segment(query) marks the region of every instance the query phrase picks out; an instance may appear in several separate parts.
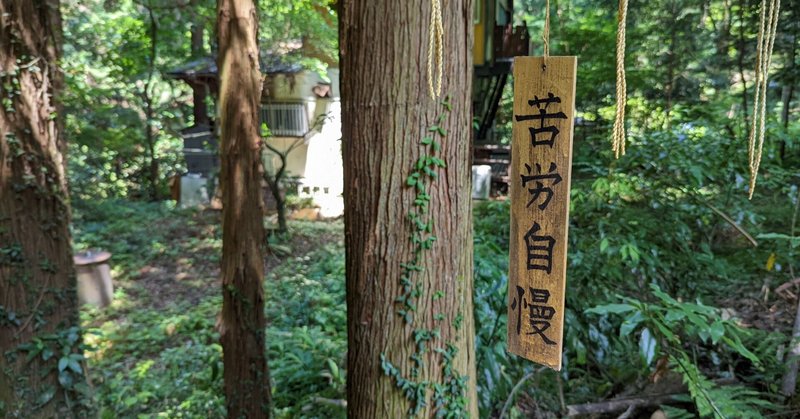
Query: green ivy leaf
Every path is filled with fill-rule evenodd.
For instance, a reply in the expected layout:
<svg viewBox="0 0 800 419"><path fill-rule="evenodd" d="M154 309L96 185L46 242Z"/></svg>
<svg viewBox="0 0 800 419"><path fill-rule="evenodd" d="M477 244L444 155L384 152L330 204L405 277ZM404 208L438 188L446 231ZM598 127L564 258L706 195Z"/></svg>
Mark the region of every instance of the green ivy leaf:
<svg viewBox="0 0 800 419"><path fill-rule="evenodd" d="M63 357L59 359L58 365L58 369L59 371L63 371L67 368L70 361L71 360L67 357Z"/></svg>
<svg viewBox="0 0 800 419"><path fill-rule="evenodd" d="M56 391L55 386L48 386L41 392L39 396L36 400L37 407L43 406L52 400L55 395Z"/></svg>

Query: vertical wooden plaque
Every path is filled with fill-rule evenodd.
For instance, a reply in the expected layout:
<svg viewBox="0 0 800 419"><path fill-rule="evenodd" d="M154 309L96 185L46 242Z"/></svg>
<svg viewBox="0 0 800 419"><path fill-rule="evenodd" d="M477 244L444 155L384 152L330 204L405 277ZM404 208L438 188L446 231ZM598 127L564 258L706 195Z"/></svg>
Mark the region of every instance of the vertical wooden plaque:
<svg viewBox="0 0 800 419"><path fill-rule="evenodd" d="M566 275L570 186L577 58L572 57L516 57L513 65L514 87L512 158L509 173L511 208L509 280L508 293L508 351L557 370L561 370Z"/></svg>

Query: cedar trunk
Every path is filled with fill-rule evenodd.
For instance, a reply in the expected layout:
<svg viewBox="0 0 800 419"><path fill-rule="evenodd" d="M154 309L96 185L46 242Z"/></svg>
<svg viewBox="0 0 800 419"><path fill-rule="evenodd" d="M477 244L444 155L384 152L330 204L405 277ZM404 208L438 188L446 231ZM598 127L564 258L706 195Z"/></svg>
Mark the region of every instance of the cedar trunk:
<svg viewBox="0 0 800 419"><path fill-rule="evenodd" d="M64 150L65 144L60 123L62 110L57 100L63 85L63 76L57 65L61 45L61 20L58 0L0 0L0 417L71 417L86 406L87 399L76 395L76 388L86 391L82 374L69 370L62 372L64 384L57 382L57 364L64 351L78 359L80 340L76 286L69 229L70 214L65 172ZM46 356L42 352L25 361L31 351L24 346L35 338L41 339L53 354Z"/></svg>
<svg viewBox="0 0 800 419"><path fill-rule="evenodd" d="M259 116L259 103L261 92L261 79L258 58L256 10L252 0L218 0L218 19L220 86L221 158L222 215L223 241L222 268L223 307L220 324L220 330L224 364L224 387L227 403L228 417L264 418L269 416L270 392L265 340L264 290L262 284L264 274L265 236L261 193Z"/></svg>
<svg viewBox="0 0 800 419"><path fill-rule="evenodd" d="M414 209L415 191L404 184L423 149L420 142L443 109L439 100L429 97L427 85L428 32L431 15L431 0L343 0L340 4L340 54L342 97L347 307L348 313L348 416L354 418L378 418L405 417L411 405L392 379L382 371L381 355L397 367L403 377L411 377L415 330L440 328L441 336L428 347L417 381L442 382L442 356L434 350L444 348L444 342L452 342L459 348L452 365L459 375L468 377L465 393L467 415L477 417L473 311L472 306L472 243L470 146L471 132L471 86L472 2L468 0L441 0L444 32L443 75L443 95L450 95L453 108L442 127L448 132L439 154L448 164L430 188L430 217L434 222L433 233L437 238L431 249L421 253L424 271L415 276L422 294L415 299L414 323L408 324L397 313L399 306L395 301L402 293L400 264L413 259L414 246L410 239L412 226L407 215ZM426 392L427 406L419 412L421 418L436 415L430 388ZM460 327L453 327L456 318L464 318ZM434 314L444 314L444 321L436 321Z"/></svg>

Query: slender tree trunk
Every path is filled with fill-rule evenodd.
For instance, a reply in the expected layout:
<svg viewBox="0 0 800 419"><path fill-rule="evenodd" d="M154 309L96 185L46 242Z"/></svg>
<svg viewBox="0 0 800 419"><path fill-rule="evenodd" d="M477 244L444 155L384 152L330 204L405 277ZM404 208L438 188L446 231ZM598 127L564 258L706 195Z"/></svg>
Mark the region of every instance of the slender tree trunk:
<svg viewBox="0 0 800 419"><path fill-rule="evenodd" d="M279 154L284 165L274 174L264 172L264 179L270 189L270 192L276 204L276 208L278 223L278 231L284 233L288 231L288 226L287 222L285 198L280 185L284 174L285 162L285 156ZM266 156L266 158L271 158L271 153Z"/></svg>
<svg viewBox="0 0 800 419"><path fill-rule="evenodd" d="M781 117L782 123L787 133L788 131L790 110L795 88L796 79L792 76L788 76L782 91L782 97L783 107ZM793 75L795 66L797 37L795 34L792 38L792 45L788 60L789 62L789 73ZM786 139L781 140L779 155L782 163L785 162L786 156Z"/></svg>
<svg viewBox="0 0 800 419"><path fill-rule="evenodd" d="M278 220L279 232L284 233L288 231L288 227L286 213L286 205L285 200L281 193L280 189L273 191L273 196L276 201L276 206L277 216Z"/></svg>
<svg viewBox="0 0 800 419"><path fill-rule="evenodd" d="M285 171L287 163L287 153L277 153L281 161L281 166L274 176L274 181L268 182L274 199L275 199L279 230L282 234L288 231L285 197L283 192L281 183L285 174ZM268 173L267 178L271 177Z"/></svg>
<svg viewBox="0 0 800 419"><path fill-rule="evenodd" d="M220 328L224 365L224 388L227 401L228 417L265 418L270 414L270 391L265 338L264 293L262 281L264 277L265 233L263 225L263 200L261 194L259 114L259 104L262 86L258 58L256 10L252 0L218 0L218 21L220 85L221 169L223 232L222 277L223 301Z"/></svg>
<svg viewBox="0 0 800 419"><path fill-rule="evenodd" d="M191 83L191 87L193 92L193 113L195 125L209 125L208 108L206 103L207 91L207 86L200 83ZM192 24L191 33L191 48L192 58L196 59L203 57L205 53L204 42L204 25L200 22L196 22ZM194 19L200 19L199 15ZM198 7L195 3L193 6Z"/></svg>
<svg viewBox="0 0 800 419"><path fill-rule="evenodd" d="M288 155L294 149L290 146L288 150L282 151L268 144L266 137L263 140L264 150L263 148L262 162L267 159L271 159L273 154L278 156L281 162L281 166L274 173L270 173L264 169L264 179L268 184L271 193L276 203L276 209L278 221L278 231L284 233L288 231L286 208L286 202L281 183L285 175Z"/></svg>
<svg viewBox="0 0 800 419"><path fill-rule="evenodd" d="M677 34L678 6L674 1L671 5L671 20L669 26L670 30L670 34L667 53L667 78L665 86L665 109L666 127L670 127L670 116L676 81L675 73L677 64L676 62Z"/></svg>
<svg viewBox="0 0 800 419"><path fill-rule="evenodd" d="M348 312L348 416L354 418L394 418L406 416L410 410L425 418L438 413L477 417L473 309L470 141L471 133L471 88L472 2L468 0L442 0L443 25L443 93L451 96L452 111L446 112L440 102L429 97L427 83L428 34L431 4L429 0L343 0L340 4L340 53L342 93L347 308ZM408 214L421 211L414 201L419 192L406 183L420 156L431 152L419 142L428 135L441 142L441 150L434 153L446 162L446 168L436 169L438 178L425 180L430 202L426 218L433 221L431 233L437 237L430 249L420 251L410 237L416 228ZM417 259L424 271L408 273L407 264ZM447 133L444 138L427 130L436 124ZM404 383L419 392L411 395L398 389ZM437 123L437 116L446 113L446 121ZM414 283L407 288L402 284L404 277ZM408 310L410 323L398 312ZM416 308L397 302L399 297Z"/></svg>
<svg viewBox="0 0 800 419"><path fill-rule="evenodd" d="M82 369L78 367L82 358L75 279L69 229L70 215L64 157L65 145L61 127L61 109L58 98L63 87L63 76L57 65L61 46L61 19L58 0L0 0L0 138L0 417L71 417L89 405ZM41 352L34 352L29 363L26 359L33 352L32 340L39 338L45 347ZM59 374L57 366L62 357L75 362Z"/></svg>
<svg viewBox="0 0 800 419"><path fill-rule="evenodd" d="M299 139L285 149L281 150L269 144L268 139L264 138L262 143L263 147L262 152L262 162L265 168L264 173L264 179L267 183L270 189L272 195L275 200L279 229L282 234L288 231L286 202L285 193L282 182L286 174L289 154L303 143L303 138ZM266 170L266 166L267 159L271 159L274 154L280 159L280 167L272 173Z"/></svg>
<svg viewBox="0 0 800 419"><path fill-rule="evenodd" d="M146 125L145 138L149 156L147 177L149 177L150 199L155 201L159 199L158 181L159 177L159 164L156 155L155 145L156 137L151 125L154 118L154 112L152 104L153 99L147 91L144 95Z"/></svg>
<svg viewBox="0 0 800 419"><path fill-rule="evenodd" d="M159 179L159 163L156 155L155 144L157 140L153 127L154 116L155 112L153 106L154 99L152 89L154 84L155 66L155 62L157 55L157 43L158 27L153 8L147 7L147 11L150 23L149 29L150 43L150 50L148 78L144 88L143 97L145 104L145 135L149 157L148 168L148 174L151 200L158 200L160 197L158 185Z"/></svg>
<svg viewBox="0 0 800 419"><path fill-rule="evenodd" d="M744 123L744 127L743 130L745 139L748 134L749 124L747 92L747 84L745 74L744 60L746 52L746 43L744 35L745 25L746 27L745 16L745 12L746 2L743 0L739 0L739 32L738 55L738 68L743 88L742 95L742 111Z"/></svg>

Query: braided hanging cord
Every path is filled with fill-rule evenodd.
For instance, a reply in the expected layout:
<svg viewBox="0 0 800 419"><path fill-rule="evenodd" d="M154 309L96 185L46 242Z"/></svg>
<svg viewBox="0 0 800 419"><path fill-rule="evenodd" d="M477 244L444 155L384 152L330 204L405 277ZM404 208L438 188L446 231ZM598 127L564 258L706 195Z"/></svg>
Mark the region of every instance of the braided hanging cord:
<svg viewBox="0 0 800 419"><path fill-rule="evenodd" d="M550 0L546 0L545 11L545 20L542 38L543 40L543 63L546 68L547 59L549 56L549 43L550 21Z"/></svg>
<svg viewBox="0 0 800 419"><path fill-rule="evenodd" d="M752 199L754 192L762 155L765 136L767 87L768 75L774 43L776 36L780 5L780 0L762 0L760 15L760 22L756 58L754 104L753 116L748 139L748 151L750 176L749 191L749 199Z"/></svg>
<svg viewBox="0 0 800 419"><path fill-rule="evenodd" d="M440 0L432 0L431 18L429 32L428 65L427 64L428 85L429 93L431 98L436 99L441 95L442 82L443 44L443 27ZM437 74L434 82L434 67L436 67Z"/></svg>
<svg viewBox="0 0 800 419"><path fill-rule="evenodd" d="M626 90L625 59L626 33L626 20L627 16L628 0L619 0L618 22L618 26L616 42L616 115L612 133L612 149L617 159L625 153L626 140L625 125Z"/></svg>

